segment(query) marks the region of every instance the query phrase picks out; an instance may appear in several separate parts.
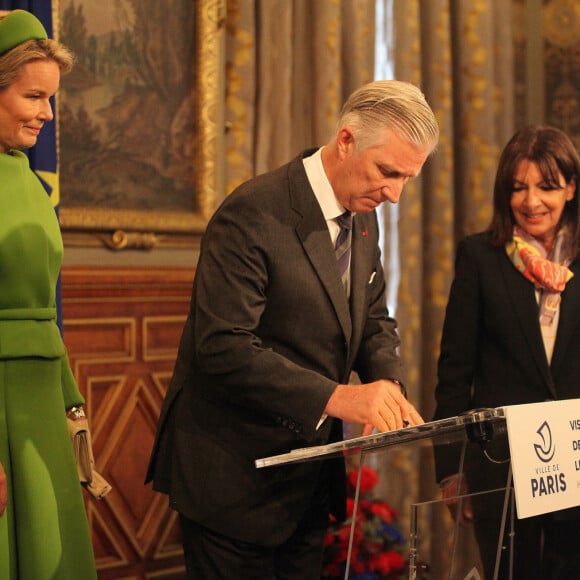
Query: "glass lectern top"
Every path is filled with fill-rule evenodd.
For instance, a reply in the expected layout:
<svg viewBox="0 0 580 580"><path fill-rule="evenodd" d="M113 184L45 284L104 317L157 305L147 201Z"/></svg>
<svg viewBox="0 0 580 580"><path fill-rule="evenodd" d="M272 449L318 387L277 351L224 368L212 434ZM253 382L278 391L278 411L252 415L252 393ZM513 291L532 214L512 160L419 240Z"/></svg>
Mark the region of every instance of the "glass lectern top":
<svg viewBox="0 0 580 580"><path fill-rule="evenodd" d="M498 407L473 410L458 416L424 423L420 425L405 427L401 429L358 437L321 446L315 446L293 450L287 453L263 458L256 459L255 464L257 468L288 464L359 453L415 441L423 439L432 439L439 436L465 432L470 427L486 424L501 423L505 424L504 408Z"/></svg>

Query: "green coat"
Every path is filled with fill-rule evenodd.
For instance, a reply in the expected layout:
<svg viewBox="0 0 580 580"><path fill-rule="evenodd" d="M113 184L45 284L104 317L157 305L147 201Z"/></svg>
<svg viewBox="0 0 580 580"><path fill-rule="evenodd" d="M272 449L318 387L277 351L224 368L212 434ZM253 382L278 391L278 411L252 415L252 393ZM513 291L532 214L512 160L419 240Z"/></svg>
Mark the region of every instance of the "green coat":
<svg viewBox="0 0 580 580"><path fill-rule="evenodd" d="M58 221L50 201L38 179L29 167L28 158L19 151L0 155L0 340L0 460L8 477L9 501L5 515L0 518L0 579L5 580L64 580L97 578L88 524L72 448L66 424L65 408L84 402L72 374L56 319L56 287L62 259L63 247Z"/></svg>

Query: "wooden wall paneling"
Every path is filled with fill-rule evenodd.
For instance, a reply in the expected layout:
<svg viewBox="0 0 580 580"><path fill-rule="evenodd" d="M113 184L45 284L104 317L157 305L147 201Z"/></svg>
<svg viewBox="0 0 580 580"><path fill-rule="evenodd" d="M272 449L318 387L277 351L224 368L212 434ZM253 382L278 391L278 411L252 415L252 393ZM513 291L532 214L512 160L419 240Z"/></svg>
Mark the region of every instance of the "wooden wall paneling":
<svg viewBox="0 0 580 580"><path fill-rule="evenodd" d="M107 268L65 267L62 273L62 296L64 337L73 371L84 396L92 433L97 468L113 486L113 491L100 503L85 494L100 580L128 579L184 579L184 568L177 515L169 508L166 496L156 493L143 483L161 405L173 368L180 336L189 306L193 270L177 268Z"/></svg>

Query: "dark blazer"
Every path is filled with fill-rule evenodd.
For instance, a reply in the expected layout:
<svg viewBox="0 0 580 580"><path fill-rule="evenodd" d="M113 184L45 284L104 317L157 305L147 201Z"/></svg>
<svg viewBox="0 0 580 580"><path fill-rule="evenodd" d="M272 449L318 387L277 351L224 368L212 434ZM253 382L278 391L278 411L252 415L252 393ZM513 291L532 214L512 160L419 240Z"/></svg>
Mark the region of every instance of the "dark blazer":
<svg viewBox="0 0 580 580"><path fill-rule="evenodd" d="M580 397L580 264L575 260L569 267L575 274L563 290L557 337L550 365L545 354L538 317L539 312L534 287L513 265L503 248L492 247L487 234L476 234L465 239L458 245L455 268L455 278L451 288L442 335L436 392L437 407L434 419L454 416L471 409L482 407L495 407ZM457 467L454 458L444 462L441 458L437 463L438 479L455 472Z"/></svg>
<svg viewBox="0 0 580 580"><path fill-rule="evenodd" d="M158 432L147 476L157 490L169 494L171 506L189 518L222 534L261 545L276 545L288 538L307 510L326 501L338 518L344 517L344 462L335 460L256 469L253 460L307 446L325 444L342 438L342 423L329 417L317 431L317 426L327 402L337 383L347 383L351 369L356 371L363 382L386 378L402 380L395 321L388 317L385 301L385 285L378 244L378 228L375 213L355 215L353 229L350 308L341 282L326 222L308 181L300 156L281 168L248 181L228 196L210 221L203 238L193 287L190 313L183 332L175 370L160 417Z"/></svg>

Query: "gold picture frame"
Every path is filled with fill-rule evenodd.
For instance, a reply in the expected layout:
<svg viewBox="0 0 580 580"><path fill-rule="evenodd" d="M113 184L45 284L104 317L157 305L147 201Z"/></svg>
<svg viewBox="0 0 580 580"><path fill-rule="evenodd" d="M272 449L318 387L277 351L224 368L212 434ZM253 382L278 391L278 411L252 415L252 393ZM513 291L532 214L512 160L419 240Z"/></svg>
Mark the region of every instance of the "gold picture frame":
<svg viewBox="0 0 580 580"><path fill-rule="evenodd" d="M224 133L222 84L223 40L225 16L225 0L192 0L194 7L195 53L189 61L195 64L192 103L192 125L195 129L194 146L194 156L191 160L192 191L191 196L191 210L155 208L145 210L119 207L103 207L99 204L67 206L67 198L62 179L64 149L62 136L64 128L60 126L61 142L60 153L61 189L59 215L65 245L84 246L105 246L116 251L129 248L148 249L159 246L179 246L197 243L218 203L223 197L223 145ZM56 31L62 23L63 0L52 3ZM59 38L67 44L61 29ZM59 115L63 105L59 102ZM66 81L64 76L60 91ZM99 0L95 0L97 5L102 5Z"/></svg>

